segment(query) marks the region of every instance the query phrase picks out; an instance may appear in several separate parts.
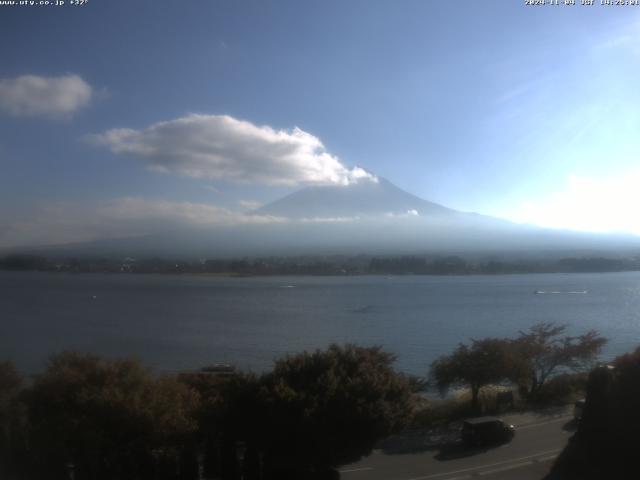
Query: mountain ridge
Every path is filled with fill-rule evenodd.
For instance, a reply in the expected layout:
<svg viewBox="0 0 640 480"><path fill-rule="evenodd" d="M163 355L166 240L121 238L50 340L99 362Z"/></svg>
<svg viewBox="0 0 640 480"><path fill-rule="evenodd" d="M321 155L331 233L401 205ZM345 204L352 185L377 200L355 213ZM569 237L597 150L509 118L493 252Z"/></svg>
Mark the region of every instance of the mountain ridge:
<svg viewBox="0 0 640 480"><path fill-rule="evenodd" d="M285 196L255 210L251 213L266 215L280 216L293 219L312 218L356 217L366 216L415 214L420 215L446 215L461 213L436 203L421 198L398 187L383 177L377 177L376 181L365 179L346 186L341 185L309 186Z"/></svg>

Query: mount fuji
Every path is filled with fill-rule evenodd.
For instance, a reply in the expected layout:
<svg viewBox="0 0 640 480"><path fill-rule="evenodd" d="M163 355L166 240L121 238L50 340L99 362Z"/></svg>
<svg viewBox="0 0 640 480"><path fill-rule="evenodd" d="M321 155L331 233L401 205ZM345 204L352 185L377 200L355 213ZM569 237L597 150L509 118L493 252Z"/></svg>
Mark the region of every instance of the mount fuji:
<svg viewBox="0 0 640 480"><path fill-rule="evenodd" d="M374 180L365 179L346 186L336 185L307 187L257 209L255 213L295 219L310 218L373 217L383 215L411 215L442 216L457 215L459 212L429 201L422 199L399 188L384 178L379 177Z"/></svg>

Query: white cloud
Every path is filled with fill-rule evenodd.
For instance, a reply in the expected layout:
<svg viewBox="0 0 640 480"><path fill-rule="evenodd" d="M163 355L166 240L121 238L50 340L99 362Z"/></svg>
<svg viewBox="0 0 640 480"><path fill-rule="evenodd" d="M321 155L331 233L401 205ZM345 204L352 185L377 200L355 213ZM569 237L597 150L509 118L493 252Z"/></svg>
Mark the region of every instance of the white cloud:
<svg viewBox="0 0 640 480"><path fill-rule="evenodd" d="M290 186L302 184L339 184L346 185L364 180L377 181L377 178L359 167L349 168L342 164L337 157L328 153L318 138L298 128L291 130L275 130L268 126L260 126L225 115L205 115L193 114L178 119L156 123L142 130L128 129L114 129L88 137L94 142L109 147L113 153L130 156L141 160L154 170L179 174L198 178L221 179L241 183Z"/></svg>
<svg viewBox="0 0 640 480"><path fill-rule="evenodd" d="M237 203L244 209L249 210L255 210L259 208L264 205L260 202L251 200L241 200Z"/></svg>
<svg viewBox="0 0 640 480"><path fill-rule="evenodd" d="M210 185L205 185L204 188L205 189L209 191L218 195L224 195L224 192L222 191L218 188L214 186Z"/></svg>
<svg viewBox="0 0 640 480"><path fill-rule="evenodd" d="M595 54L606 58L619 52L624 53L629 53L637 58L640 53L640 49L638 48L637 39L640 33L640 22L635 18L631 18L624 23L622 23L613 28L605 30L602 35L594 36L591 51Z"/></svg>
<svg viewBox="0 0 640 480"><path fill-rule="evenodd" d="M88 104L92 96L92 87L79 76L74 74L55 77L45 77L33 75L25 75L14 78L0 79L0 109L12 115L19 116L32 116L57 117L71 115Z"/></svg>
<svg viewBox="0 0 640 480"><path fill-rule="evenodd" d="M288 220L279 217L239 213L213 205L187 202L173 202L132 197L125 197L91 205L85 205L66 203L48 204L43 206L37 211L18 220L4 220L0 229L0 247L60 244L110 238L132 237L163 232L182 227L201 227L224 226L243 224L259 224L282 223Z"/></svg>
<svg viewBox="0 0 640 480"><path fill-rule="evenodd" d="M98 215L112 220L138 222L143 219L148 223L156 220L161 224L169 223L176 224L180 223L186 225L199 226L226 225L244 223L271 223L285 221L278 217L259 215L249 215L235 212L228 209L209 204L185 202L171 202L163 200L151 200L134 197L126 197L115 200L104 205L98 210Z"/></svg>
<svg viewBox="0 0 640 480"><path fill-rule="evenodd" d="M299 219L300 223L348 223L357 222L361 220L361 218L357 216L351 217L309 217L311 218L306 217Z"/></svg>
<svg viewBox="0 0 640 480"><path fill-rule="evenodd" d="M504 215L512 220L552 228L604 233L625 232L640 235L640 218L637 213L637 209L640 204L640 169L622 175L599 178L592 178L573 175L568 178L565 189L534 201L526 202L515 213Z"/></svg>
<svg viewBox="0 0 640 480"><path fill-rule="evenodd" d="M389 218L406 218L419 217L420 215L417 209L408 209L406 212L402 213L387 212L385 216Z"/></svg>

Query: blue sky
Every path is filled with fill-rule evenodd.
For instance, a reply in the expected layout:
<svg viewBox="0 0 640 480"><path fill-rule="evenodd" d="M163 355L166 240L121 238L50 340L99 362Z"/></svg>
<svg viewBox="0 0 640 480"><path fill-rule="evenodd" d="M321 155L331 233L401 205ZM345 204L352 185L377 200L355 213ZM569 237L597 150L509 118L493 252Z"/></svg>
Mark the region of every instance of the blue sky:
<svg viewBox="0 0 640 480"><path fill-rule="evenodd" d="M635 210L640 200L640 108L640 6L526 6L520 1L231 1L184 0L177 2L91 0L84 6L0 6L0 246L69 241L144 232L156 224L233 222L236 214L304 186L321 183L348 183L366 175L356 165L424 198L452 207L547 226L584 230L640 232Z"/></svg>

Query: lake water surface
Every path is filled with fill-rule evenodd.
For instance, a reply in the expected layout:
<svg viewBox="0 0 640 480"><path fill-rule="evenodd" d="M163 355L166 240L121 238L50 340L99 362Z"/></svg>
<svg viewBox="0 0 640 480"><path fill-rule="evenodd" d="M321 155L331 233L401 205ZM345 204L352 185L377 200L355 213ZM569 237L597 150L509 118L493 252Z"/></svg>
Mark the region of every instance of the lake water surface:
<svg viewBox="0 0 640 480"><path fill-rule="evenodd" d="M325 347L332 342L382 346L397 355L397 368L410 373L425 374L432 359L453 349L459 342L490 336L511 336L541 320L568 324L570 334L596 329L610 339L601 358L607 359L640 345L640 272L597 274L544 274L489 276L399 276L222 278L218 277L166 275L64 274L0 272L0 359L13 359L23 371L34 372L41 370L48 355L65 349L78 349L110 356L136 356L155 369L172 371L225 361L256 372L270 367L274 359L288 353Z"/></svg>

